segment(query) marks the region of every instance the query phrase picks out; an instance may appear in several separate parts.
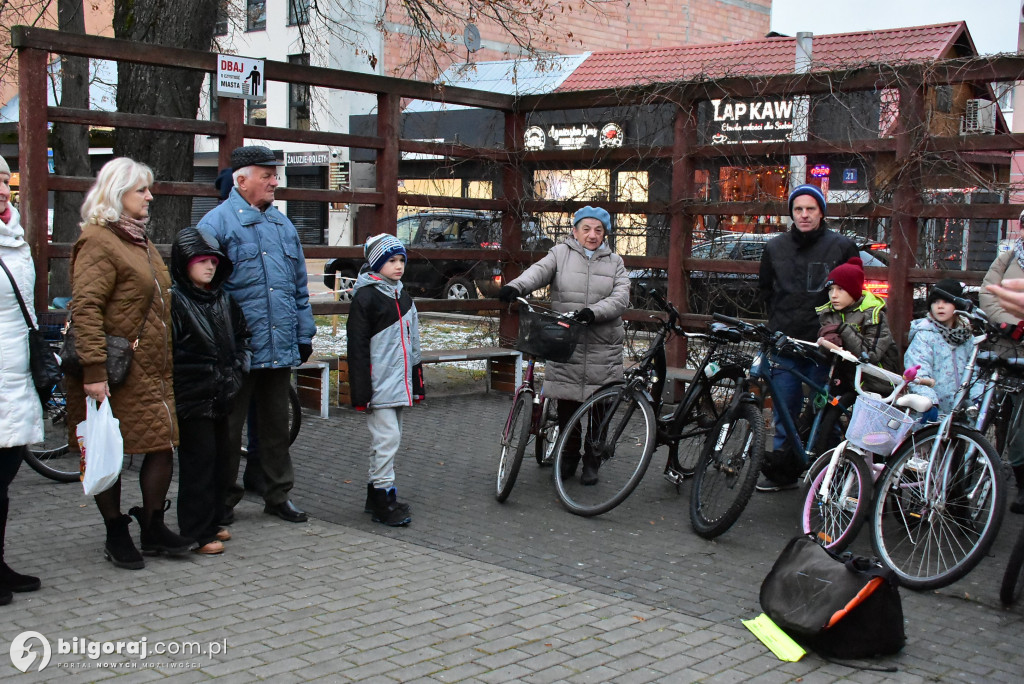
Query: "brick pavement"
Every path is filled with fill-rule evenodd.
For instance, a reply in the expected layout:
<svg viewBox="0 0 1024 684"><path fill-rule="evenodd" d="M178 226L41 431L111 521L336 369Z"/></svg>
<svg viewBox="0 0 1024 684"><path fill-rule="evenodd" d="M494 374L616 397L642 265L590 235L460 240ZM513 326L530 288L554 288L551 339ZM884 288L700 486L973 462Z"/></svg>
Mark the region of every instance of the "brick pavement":
<svg viewBox="0 0 1024 684"><path fill-rule="evenodd" d="M76 485L57 485L24 468L13 486L7 558L15 568L42 576L44 588L0 609L0 671L26 681L97 681L121 675L140 682L171 676L187 681L346 681L525 682L948 681L1018 681L1024 658L1021 607L1005 611L998 605L998 584L1011 539L1023 521L1010 515L992 556L967 578L936 593L903 592L909 642L903 653L884 662L900 669L896 674L852 670L808 655L801 663L780 664L739 622L758 613L757 588L780 549L795 531L799 492L756 496L738 525L713 543L689 531L687 487L680 493L658 476L665 454L658 453L642 485L622 506L602 517L586 519L570 515L558 505L547 471L527 461L509 501L500 505L492 498L496 435L510 402L504 395L492 394L434 399L406 414L406 437L398 471L399 494L413 506L413 525L395 530L373 523L362 510L368 440L362 415L342 409L326 422L307 414L294 451L298 481L292 497L316 518L307 525L290 525L265 514L255 498L242 503L224 556L148 560L144 571L119 571L102 559L102 526L95 508ZM212 655L88 656L55 653L48 668L20 675L5 654L12 639L23 630L38 630L56 647L57 639L103 641L147 639L147 644L226 643L226 652ZM125 507L139 502L134 472L126 474Z"/></svg>

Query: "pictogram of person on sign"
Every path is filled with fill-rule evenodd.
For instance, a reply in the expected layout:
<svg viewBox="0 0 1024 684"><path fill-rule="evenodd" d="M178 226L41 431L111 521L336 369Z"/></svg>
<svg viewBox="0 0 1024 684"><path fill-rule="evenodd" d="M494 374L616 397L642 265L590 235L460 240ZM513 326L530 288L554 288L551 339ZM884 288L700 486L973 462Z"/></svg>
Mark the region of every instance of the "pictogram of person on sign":
<svg viewBox="0 0 1024 684"><path fill-rule="evenodd" d="M251 92L253 96L260 97L260 87L262 76L255 65L252 70L248 75L247 79L251 85Z"/></svg>

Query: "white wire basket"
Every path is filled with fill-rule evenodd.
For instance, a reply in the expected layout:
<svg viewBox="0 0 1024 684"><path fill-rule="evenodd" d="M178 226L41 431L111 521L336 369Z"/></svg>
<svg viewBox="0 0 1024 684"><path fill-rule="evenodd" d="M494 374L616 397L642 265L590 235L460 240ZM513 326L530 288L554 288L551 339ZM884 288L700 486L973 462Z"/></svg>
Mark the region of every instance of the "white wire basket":
<svg viewBox="0 0 1024 684"><path fill-rule="evenodd" d="M846 434L847 440L853 445L869 452L883 456L889 456L904 439L916 421L900 410L875 399L861 395L857 397Z"/></svg>

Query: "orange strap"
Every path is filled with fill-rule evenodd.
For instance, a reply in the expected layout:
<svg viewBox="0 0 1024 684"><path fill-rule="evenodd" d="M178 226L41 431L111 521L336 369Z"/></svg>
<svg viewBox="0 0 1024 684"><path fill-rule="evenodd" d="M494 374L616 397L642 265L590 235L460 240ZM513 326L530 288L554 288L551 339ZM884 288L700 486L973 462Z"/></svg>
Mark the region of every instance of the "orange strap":
<svg viewBox="0 0 1024 684"><path fill-rule="evenodd" d="M830 628L838 622L870 596L884 581L882 577L875 577L868 582L858 593L858 594L849 601L847 605L834 613L826 626L826 629Z"/></svg>

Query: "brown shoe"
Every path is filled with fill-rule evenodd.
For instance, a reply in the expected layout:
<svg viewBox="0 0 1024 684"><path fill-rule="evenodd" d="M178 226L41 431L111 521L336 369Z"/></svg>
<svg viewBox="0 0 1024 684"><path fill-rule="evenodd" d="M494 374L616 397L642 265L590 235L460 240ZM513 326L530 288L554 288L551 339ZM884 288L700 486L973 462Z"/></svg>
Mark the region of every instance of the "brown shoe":
<svg viewBox="0 0 1024 684"><path fill-rule="evenodd" d="M224 553L225 548L222 542L215 540L204 545L194 549L194 553L205 555L214 555Z"/></svg>
<svg viewBox="0 0 1024 684"><path fill-rule="evenodd" d="M229 530L222 528L218 530L215 536L216 540L223 542L231 540L232 536Z"/></svg>

